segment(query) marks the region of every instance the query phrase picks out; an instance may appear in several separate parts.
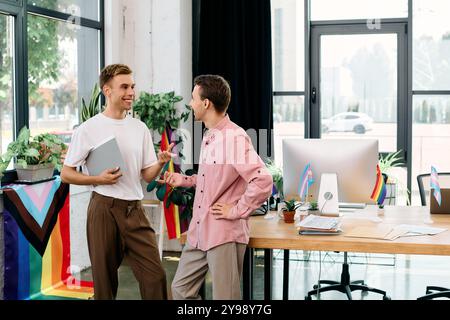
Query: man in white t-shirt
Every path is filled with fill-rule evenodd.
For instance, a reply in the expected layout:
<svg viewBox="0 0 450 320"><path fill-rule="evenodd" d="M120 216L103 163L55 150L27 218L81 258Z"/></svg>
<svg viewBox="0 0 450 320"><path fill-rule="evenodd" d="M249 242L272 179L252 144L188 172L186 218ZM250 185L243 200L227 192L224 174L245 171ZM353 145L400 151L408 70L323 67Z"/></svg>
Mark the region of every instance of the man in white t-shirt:
<svg viewBox="0 0 450 320"><path fill-rule="evenodd" d="M160 173L165 163L171 159L171 145L168 151L158 153L156 157L150 132L144 123L127 115L132 106L135 96L134 84L131 70L128 66L118 64L108 66L102 70L100 77L100 86L106 99L106 107L104 111L85 122L75 130L61 174L62 181L70 184L94 186L88 209L87 226L88 247L92 268L95 299L116 299L118 284L118 269L124 257L126 256L139 283L142 299L167 299L166 275L161 263L155 237L154 231L151 227L140 202L143 198L141 178L148 182L154 180ZM126 168L109 168L97 176L89 176L77 171L76 168L84 165L90 150L112 136L116 138Z"/></svg>

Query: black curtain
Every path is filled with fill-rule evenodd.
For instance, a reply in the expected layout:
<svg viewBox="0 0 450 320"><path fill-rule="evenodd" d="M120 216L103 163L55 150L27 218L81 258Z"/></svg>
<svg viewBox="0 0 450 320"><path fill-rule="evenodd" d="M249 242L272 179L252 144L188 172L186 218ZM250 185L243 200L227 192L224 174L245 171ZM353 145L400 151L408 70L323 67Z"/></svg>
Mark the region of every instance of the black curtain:
<svg viewBox="0 0 450 320"><path fill-rule="evenodd" d="M273 101L272 72L271 19L270 0L193 0L193 12L194 18L193 33L194 51L193 68L194 76L202 74L217 74L222 76L230 82L232 93L232 100L228 112L232 121L236 123L245 129L268 129L267 143L269 156L271 152L271 130L273 126L273 118L272 105Z"/></svg>

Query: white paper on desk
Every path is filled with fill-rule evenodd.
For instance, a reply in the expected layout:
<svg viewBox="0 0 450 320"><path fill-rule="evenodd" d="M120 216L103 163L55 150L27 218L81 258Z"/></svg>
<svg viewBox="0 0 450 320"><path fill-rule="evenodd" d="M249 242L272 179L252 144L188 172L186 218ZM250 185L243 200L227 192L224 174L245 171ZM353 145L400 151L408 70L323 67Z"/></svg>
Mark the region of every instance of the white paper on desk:
<svg viewBox="0 0 450 320"><path fill-rule="evenodd" d="M368 238L386 240L388 240L388 235L392 232L393 228L392 227L378 224L377 225L371 226L359 226L355 227L348 232L344 234L345 237Z"/></svg>
<svg viewBox="0 0 450 320"><path fill-rule="evenodd" d="M402 225L398 225L394 227L390 233L384 238L387 240L395 240L400 237L416 236L427 235L434 235L442 232L446 230L447 229L439 228L434 228L415 225L411 225L403 224Z"/></svg>
<svg viewBox="0 0 450 320"><path fill-rule="evenodd" d="M384 238L384 240L391 240L391 241L395 240L400 237L405 236L408 232L408 228L400 225L393 228L392 229Z"/></svg>
<svg viewBox="0 0 450 320"><path fill-rule="evenodd" d="M436 228L424 226L414 225L403 224L396 227L402 228L407 230L407 234L414 235L412 234L421 235L434 235L438 234L447 230L448 229L442 228Z"/></svg>
<svg viewBox="0 0 450 320"><path fill-rule="evenodd" d="M309 215L301 221L296 224L297 227L304 228L321 229L325 230L329 230L336 229L338 226L340 221L338 218L328 217L324 217L313 215Z"/></svg>

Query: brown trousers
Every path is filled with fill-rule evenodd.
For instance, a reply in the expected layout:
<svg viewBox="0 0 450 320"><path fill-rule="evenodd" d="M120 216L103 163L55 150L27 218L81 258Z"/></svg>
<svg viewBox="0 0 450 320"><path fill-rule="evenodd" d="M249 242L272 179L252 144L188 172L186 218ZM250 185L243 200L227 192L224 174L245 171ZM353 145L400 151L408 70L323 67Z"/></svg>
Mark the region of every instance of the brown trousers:
<svg viewBox="0 0 450 320"><path fill-rule="evenodd" d="M161 263L154 231L151 227L140 201L127 201L104 196L93 191L88 209L87 228L87 235L89 254L91 262L94 285L94 296L95 300L116 299L118 284L118 270L125 255L140 286L141 299L167 299L166 275Z"/></svg>

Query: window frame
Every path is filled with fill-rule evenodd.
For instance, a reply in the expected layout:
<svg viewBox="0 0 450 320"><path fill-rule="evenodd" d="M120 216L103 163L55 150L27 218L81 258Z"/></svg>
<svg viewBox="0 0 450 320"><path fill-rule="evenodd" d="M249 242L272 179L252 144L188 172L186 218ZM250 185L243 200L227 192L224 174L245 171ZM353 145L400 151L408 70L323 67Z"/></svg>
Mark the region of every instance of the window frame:
<svg viewBox="0 0 450 320"><path fill-rule="evenodd" d="M99 64L102 69L105 64L105 24L104 11L105 5L104 0L99 0L100 21L93 20L64 13L28 4L26 0L0 0L0 12L13 17L14 21L14 107L14 138L16 138L20 130L24 126L29 127L29 107L28 84L28 50L27 46L28 36L27 26L28 20L28 13L42 17L66 22L71 18L79 23L83 27L90 28L99 31Z"/></svg>

